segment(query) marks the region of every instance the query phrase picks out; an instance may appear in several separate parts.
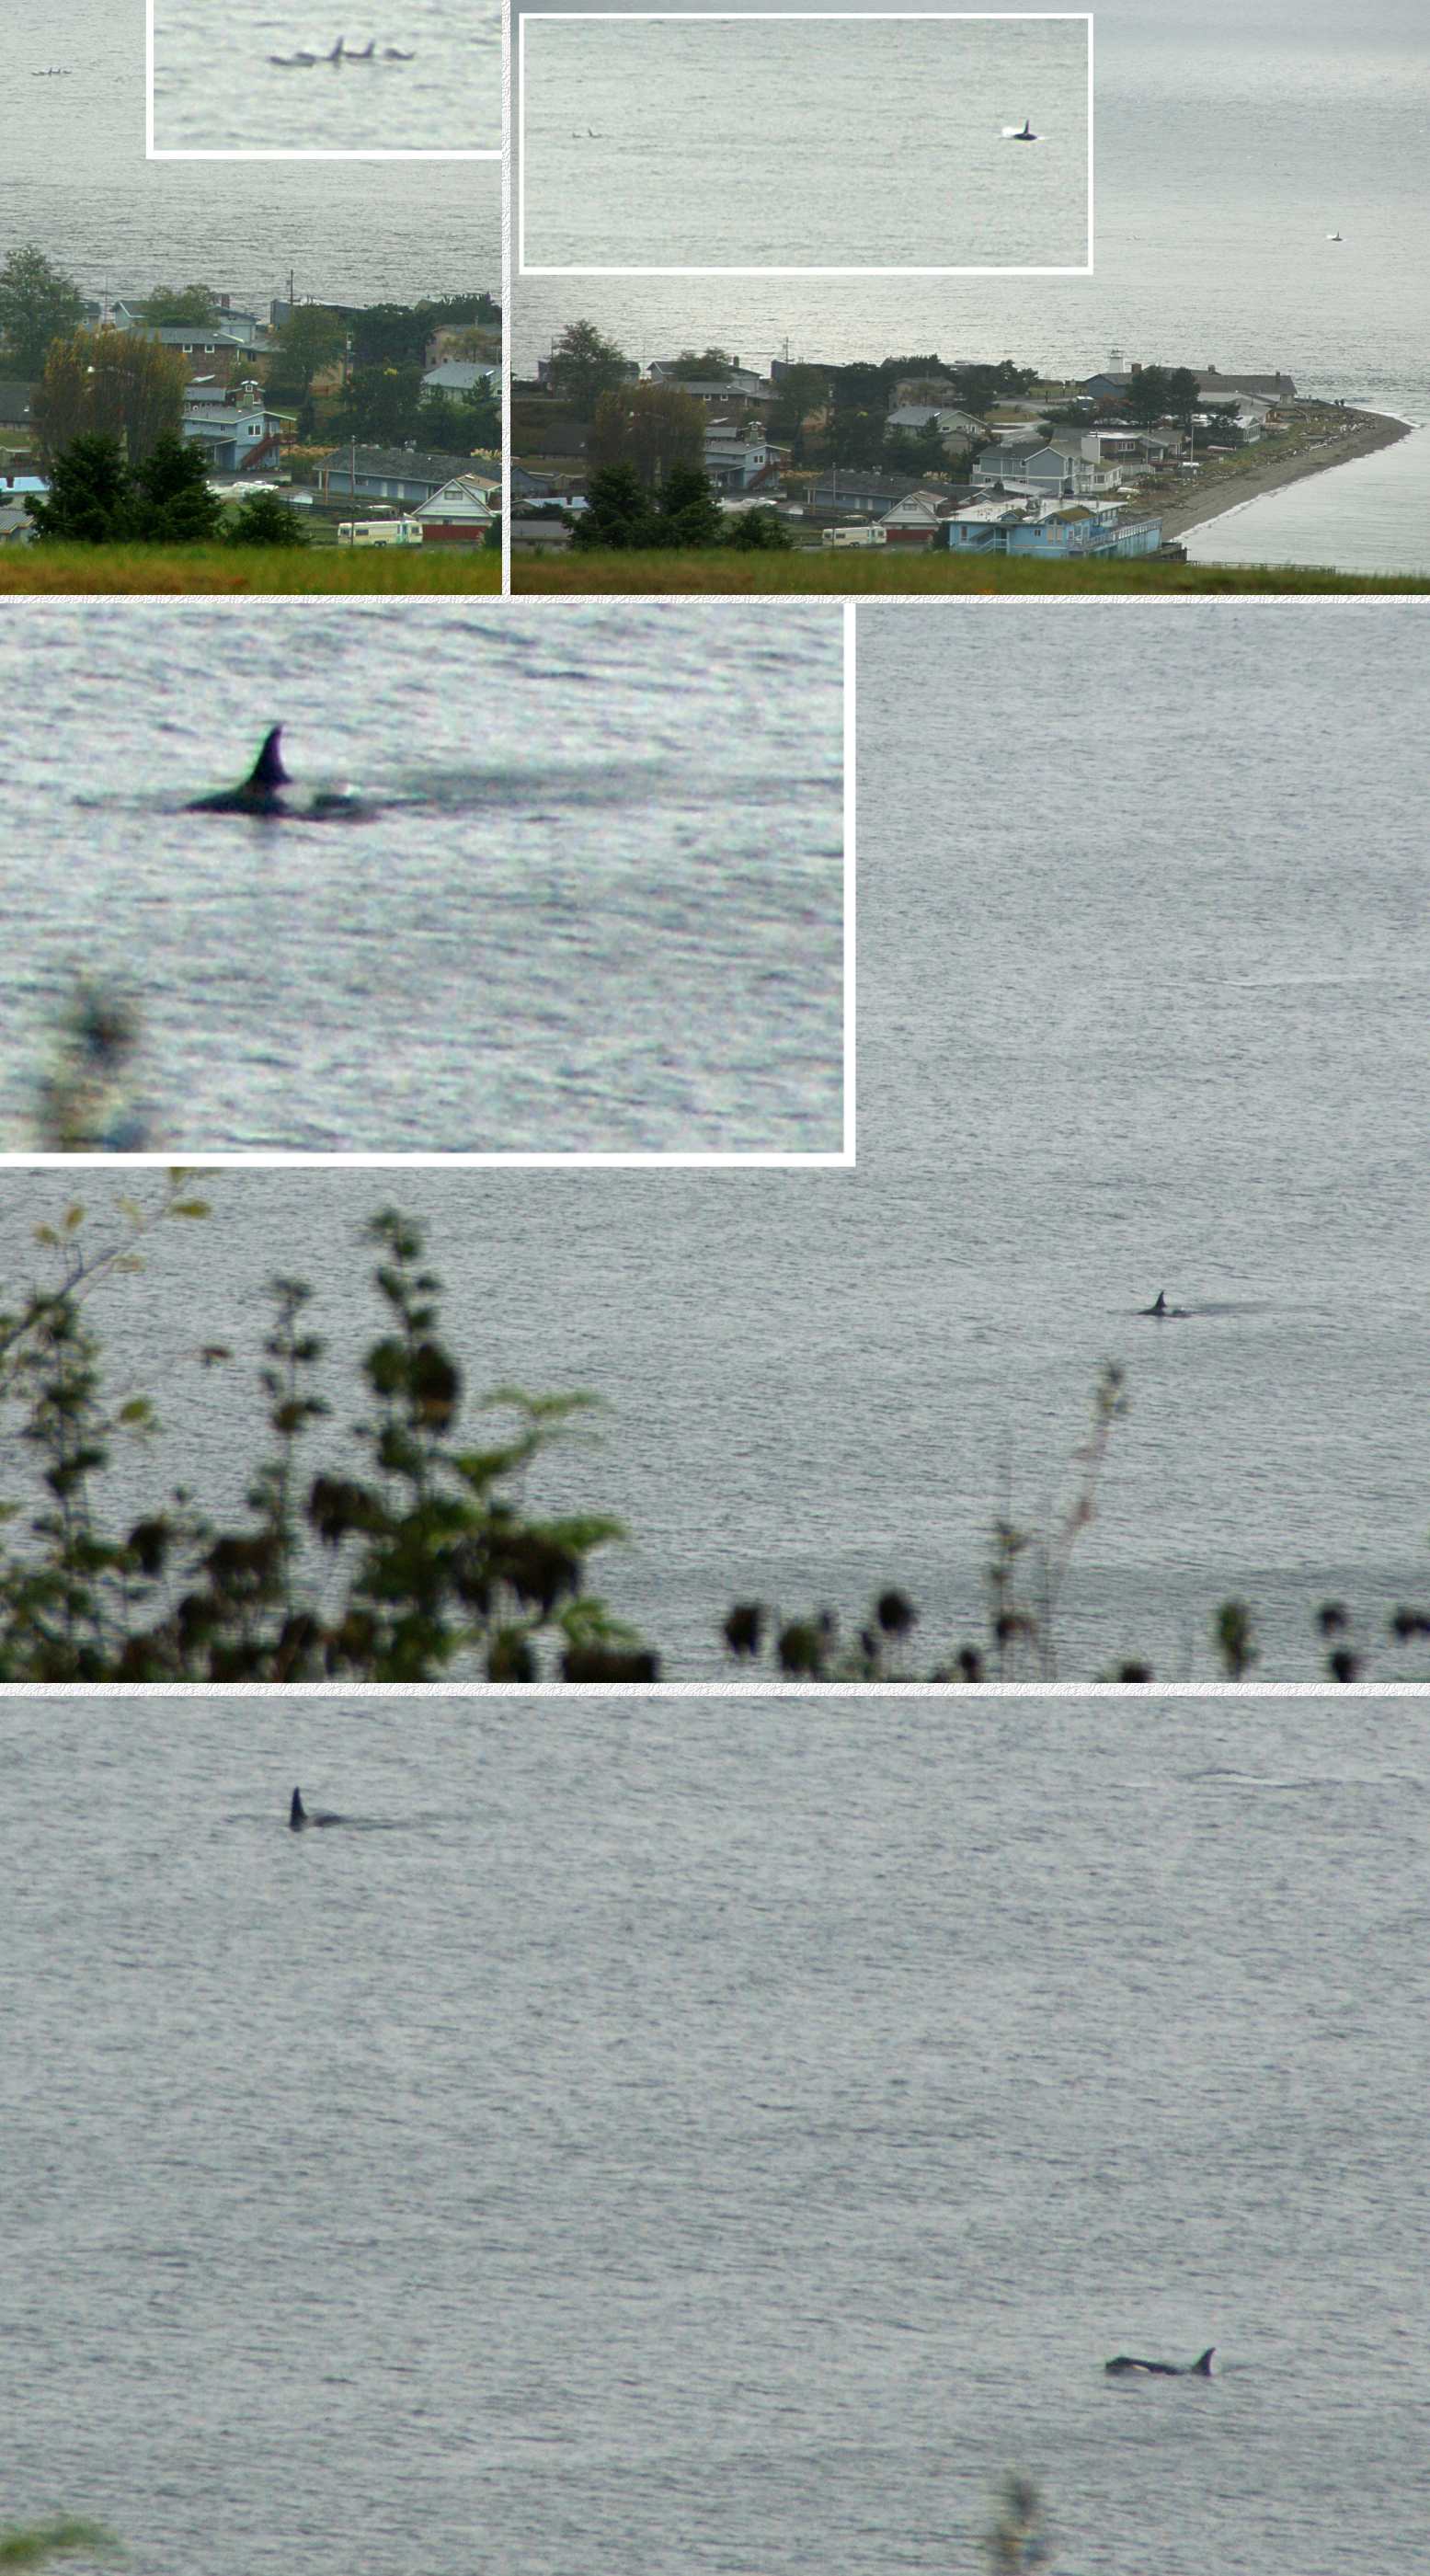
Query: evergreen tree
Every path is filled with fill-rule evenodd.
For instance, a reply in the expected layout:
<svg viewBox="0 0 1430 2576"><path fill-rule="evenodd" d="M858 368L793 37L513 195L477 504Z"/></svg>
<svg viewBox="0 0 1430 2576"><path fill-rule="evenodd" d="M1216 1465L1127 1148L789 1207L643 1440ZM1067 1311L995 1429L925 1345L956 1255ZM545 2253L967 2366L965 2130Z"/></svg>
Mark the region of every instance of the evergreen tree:
<svg viewBox="0 0 1430 2576"><path fill-rule="evenodd" d="M725 519L703 469L684 466L672 469L658 494L658 543L683 548L699 548L721 544L725 531Z"/></svg>
<svg viewBox="0 0 1430 2576"><path fill-rule="evenodd" d="M734 547L756 550L792 550L794 541L791 532L779 518L773 508L762 506L733 517L726 529L724 542Z"/></svg>
<svg viewBox="0 0 1430 2576"><path fill-rule="evenodd" d="M257 492L245 499L225 533L227 542L236 545L290 547L307 545L310 541L309 529L299 512L278 494L271 492Z"/></svg>
<svg viewBox="0 0 1430 2576"><path fill-rule="evenodd" d="M24 505L41 538L69 543L100 544L120 541L134 534L131 480L118 439L108 435L92 434L78 436L52 463L47 497L27 497Z"/></svg>
<svg viewBox="0 0 1430 2576"><path fill-rule="evenodd" d="M167 436L133 473L135 535L143 541L163 544L212 542L222 532L223 506L208 484L206 456L199 444Z"/></svg>
<svg viewBox="0 0 1430 2576"><path fill-rule="evenodd" d="M627 549L651 545L659 540L660 525L650 499L633 467L619 464L599 468L589 479L586 510L580 516L573 532L573 546L586 549L607 548Z"/></svg>

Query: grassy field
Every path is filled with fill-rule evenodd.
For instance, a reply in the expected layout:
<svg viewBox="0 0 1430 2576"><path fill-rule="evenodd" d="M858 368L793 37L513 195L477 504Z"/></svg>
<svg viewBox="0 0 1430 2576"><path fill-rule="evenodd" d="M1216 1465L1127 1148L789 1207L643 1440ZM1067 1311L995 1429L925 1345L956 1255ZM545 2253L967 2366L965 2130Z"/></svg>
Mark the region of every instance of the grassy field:
<svg viewBox="0 0 1430 2576"><path fill-rule="evenodd" d="M864 596L1020 593L1275 592L1430 592L1430 576L1354 576L1319 568L1199 565L1153 558L1105 558L1074 565L1048 565L1021 558L964 559L950 554L920 556L848 549L774 553L722 547L705 551L575 551L556 557L513 551L513 590L525 593L803 593Z"/></svg>
<svg viewBox="0 0 1430 2576"><path fill-rule="evenodd" d="M79 546L38 543L0 548L0 592L25 594L176 593L263 595L326 593L499 593L501 580L500 551L486 548L282 548Z"/></svg>

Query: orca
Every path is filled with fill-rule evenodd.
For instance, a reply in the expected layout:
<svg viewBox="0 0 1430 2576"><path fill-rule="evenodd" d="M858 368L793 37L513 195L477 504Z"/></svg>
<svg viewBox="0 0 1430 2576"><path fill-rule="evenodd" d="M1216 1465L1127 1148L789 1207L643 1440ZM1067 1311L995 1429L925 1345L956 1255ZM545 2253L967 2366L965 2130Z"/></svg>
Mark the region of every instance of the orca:
<svg viewBox="0 0 1430 2576"><path fill-rule="evenodd" d="M269 729L250 774L235 787L192 801L184 810L259 815L277 815L288 812L280 790L292 782L282 763L279 742L283 727L279 724Z"/></svg>
<svg viewBox="0 0 1430 2576"><path fill-rule="evenodd" d="M296 1832L311 1827L318 1828L340 1824L344 1821L341 1815L330 1811L307 1811L304 1807L299 1789L295 1787L292 1794L289 1818L290 1829Z"/></svg>
<svg viewBox="0 0 1430 2576"><path fill-rule="evenodd" d="M1039 139L1031 129L1030 119L1025 118L1025 123L1022 129L1013 131L1007 138L1021 142L1034 142Z"/></svg>
<svg viewBox="0 0 1430 2576"><path fill-rule="evenodd" d="M383 59L391 61L412 61L415 57L412 52L406 52L392 46L384 47Z"/></svg>
<svg viewBox="0 0 1430 2576"><path fill-rule="evenodd" d="M1144 1315L1161 1318L1165 1316L1168 1312L1164 1290L1159 1292L1154 1304L1140 1311Z"/></svg>
<svg viewBox="0 0 1430 2576"><path fill-rule="evenodd" d="M1194 2375L1208 2378L1212 2375L1211 2366L1215 2347L1208 2347L1192 2365L1182 2365L1121 2354L1107 2361L1104 2366L1106 2375L1168 2375L1173 2376Z"/></svg>

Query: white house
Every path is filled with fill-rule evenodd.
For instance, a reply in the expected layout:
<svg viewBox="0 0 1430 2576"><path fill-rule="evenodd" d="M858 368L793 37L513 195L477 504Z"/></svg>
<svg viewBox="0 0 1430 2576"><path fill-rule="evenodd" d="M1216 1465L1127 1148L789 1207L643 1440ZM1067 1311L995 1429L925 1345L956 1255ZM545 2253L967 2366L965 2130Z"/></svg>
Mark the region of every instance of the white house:
<svg viewBox="0 0 1430 2576"><path fill-rule="evenodd" d="M440 391L456 396L472 391L484 384L499 384L501 372L500 363L447 360L427 370L421 379L425 390Z"/></svg>

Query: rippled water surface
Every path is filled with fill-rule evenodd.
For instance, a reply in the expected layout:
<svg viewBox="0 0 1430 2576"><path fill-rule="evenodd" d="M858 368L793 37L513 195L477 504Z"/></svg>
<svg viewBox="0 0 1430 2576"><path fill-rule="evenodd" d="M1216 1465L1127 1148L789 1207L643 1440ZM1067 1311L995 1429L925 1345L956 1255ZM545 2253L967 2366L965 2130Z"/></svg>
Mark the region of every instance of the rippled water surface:
<svg viewBox="0 0 1430 2576"><path fill-rule="evenodd" d="M924 1611L911 1653L920 1668L987 1630L991 1526L1001 1513L1035 1534L1066 1523L1097 1371L1123 1363L1130 1410L1115 1427L1093 1522L1078 1532L1051 1636L1059 1679L1091 1678L1136 1655L1165 1680L1215 1676L1212 1617L1229 1596L1252 1606L1261 1679L1309 1679L1323 1669L1318 1605L1344 1601L1375 1675L1425 1672L1424 1642L1393 1648L1385 1624L1399 1603L1430 1607L1425 1444L1415 1392L1426 1374L1424 811L1427 796L1426 611L1421 601L1004 602L861 609L858 1170L817 1172L403 1174L399 1202L428 1218L452 1335L473 1385L589 1386L612 1404L601 1444L542 1471L541 1497L624 1514L635 1544L604 1562L600 1589L646 1629L680 1679L720 1671L719 1620L735 1598L860 1614L876 1585L904 1582ZM374 1329L359 1223L393 1191L380 1175L241 1175L217 1187L212 1225L154 1249L152 1278L96 1311L129 1385L162 1386L184 1460L237 1500L250 1440L248 1370L206 1373L184 1353L210 1338L253 1350L274 1270L315 1280L343 1420L349 1360ZM28 1225L61 1195L47 1180L6 1203L6 1275L29 1275ZM1161 1325L1138 1314L1162 1288L1189 1316Z"/></svg>
<svg viewBox="0 0 1430 2576"><path fill-rule="evenodd" d="M1037 2478L1053 2523L1052 2576L1420 2576L1430 2501L1424 2450L1427 1757L1425 1703L548 1704L144 1702L0 1706L7 1965L0 2092L8 2150L5 2512L87 2511L118 2530L137 2576L472 2568L582 2576L749 2570L974 2576L995 2486L1011 2462ZM1219 2377L1109 2383L1102 2362L1121 2349L1185 2361L1212 2342ZM284 1823L292 1782L350 1816L348 1828L294 1837Z"/></svg>
<svg viewBox="0 0 1430 2576"><path fill-rule="evenodd" d="M375 0L371 22L342 24L342 11L325 13L318 0L185 0L155 0L154 136L158 150L424 150L501 149L501 28L499 7L470 0Z"/></svg>
<svg viewBox="0 0 1430 2576"><path fill-rule="evenodd" d="M811 20L795 17L528 20L524 32L525 257L537 266L700 267L1085 266L1089 161L1086 22L1072 17ZM1003 131L1030 118L1039 141L1016 146Z"/></svg>
<svg viewBox="0 0 1430 2576"><path fill-rule="evenodd" d="M115 983L134 997L145 1027L138 1087L154 1150L839 1150L842 1115L842 649L837 609L717 620L659 609L470 610L429 602L272 603L253 613L221 603L29 602L0 639L12 684L41 691L47 718L17 745L5 786L10 942L3 974L10 1149L23 1145L32 1080L73 974ZM271 723L281 720L294 814L281 822L185 809L243 776ZM352 800L313 820L313 798L346 787Z"/></svg>
<svg viewBox="0 0 1430 2576"><path fill-rule="evenodd" d="M139 0L54 0L53 6L7 35L6 72L24 113L13 113L0 166L0 246L33 241L92 297L142 294L198 279L265 314L272 297L307 299L358 303L496 291L500 273L500 182L497 164L433 163L420 170L381 162L264 164L261 173L212 162L152 162L145 159L144 10ZM227 44L234 17L218 13L215 41ZM51 66L68 77L43 77Z"/></svg>

